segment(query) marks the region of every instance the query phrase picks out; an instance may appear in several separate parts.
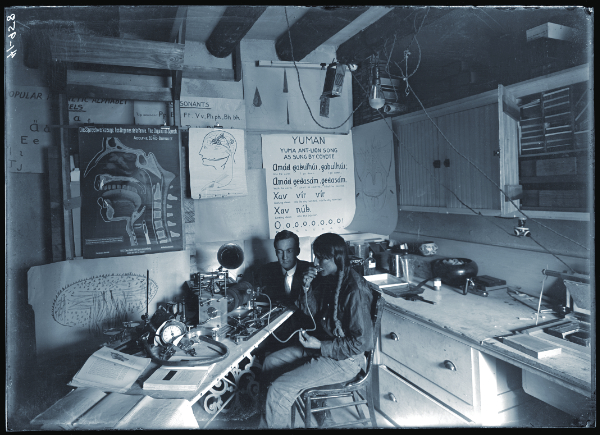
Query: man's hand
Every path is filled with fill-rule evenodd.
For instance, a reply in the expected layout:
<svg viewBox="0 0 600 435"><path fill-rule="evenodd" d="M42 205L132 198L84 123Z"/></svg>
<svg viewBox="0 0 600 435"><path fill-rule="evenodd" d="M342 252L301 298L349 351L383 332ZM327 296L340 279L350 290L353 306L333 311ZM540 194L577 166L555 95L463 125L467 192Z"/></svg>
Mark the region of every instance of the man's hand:
<svg viewBox="0 0 600 435"><path fill-rule="evenodd" d="M310 287L310 285L313 279L317 276L318 270L316 267L310 266L307 270L304 275L303 280L303 289L305 293L307 293Z"/></svg>
<svg viewBox="0 0 600 435"><path fill-rule="evenodd" d="M321 341L307 334L305 330L301 330L299 334L299 340L302 345L306 348L316 349L320 349L321 347Z"/></svg>

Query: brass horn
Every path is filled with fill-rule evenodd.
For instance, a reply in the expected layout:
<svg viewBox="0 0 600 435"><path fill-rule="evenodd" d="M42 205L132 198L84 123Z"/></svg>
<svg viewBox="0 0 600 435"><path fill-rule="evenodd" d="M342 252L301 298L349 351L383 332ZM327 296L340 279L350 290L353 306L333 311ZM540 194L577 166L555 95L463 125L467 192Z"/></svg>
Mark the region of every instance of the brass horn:
<svg viewBox="0 0 600 435"><path fill-rule="evenodd" d="M220 265L226 269L230 270L239 268L242 264L244 260L244 254L242 248L238 245L234 243L226 243L221 246L218 251L217 255L217 259Z"/></svg>

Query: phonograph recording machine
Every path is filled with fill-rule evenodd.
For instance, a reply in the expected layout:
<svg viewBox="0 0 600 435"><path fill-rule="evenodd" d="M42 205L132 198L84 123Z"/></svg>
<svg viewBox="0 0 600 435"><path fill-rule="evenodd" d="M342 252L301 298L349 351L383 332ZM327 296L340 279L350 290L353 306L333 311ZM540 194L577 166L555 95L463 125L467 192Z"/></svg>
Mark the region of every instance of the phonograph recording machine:
<svg viewBox="0 0 600 435"><path fill-rule="evenodd" d="M214 271L195 273L186 284L187 290L179 302L171 302L159 303L156 312L150 316L147 303L146 313L142 317L143 322L125 322L123 331L119 335L110 334L115 338L120 337L120 343L113 343L114 349L134 353L142 348L153 361L162 365L179 367L209 364L223 360L229 355L228 344L236 345L252 337L284 311L283 307L257 302L261 289L246 282L238 283L230 277L229 271L240 267L244 260L243 250L237 244L229 243L221 246L218 251L217 258L220 267Z"/></svg>

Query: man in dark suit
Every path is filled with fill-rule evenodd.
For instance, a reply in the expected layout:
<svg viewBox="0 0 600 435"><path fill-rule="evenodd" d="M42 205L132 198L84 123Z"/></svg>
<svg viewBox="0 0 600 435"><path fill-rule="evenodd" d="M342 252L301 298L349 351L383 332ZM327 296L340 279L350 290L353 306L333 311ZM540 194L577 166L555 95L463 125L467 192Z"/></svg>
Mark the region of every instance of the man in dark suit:
<svg viewBox="0 0 600 435"><path fill-rule="evenodd" d="M295 233L285 230L275 234L274 245L277 261L268 263L258 267L253 266L247 270L243 279L228 289L228 295L239 294L238 300L242 301L252 288L259 288L262 294L257 298L262 302L268 302L267 295L273 305L279 303L289 308L297 310L286 322L277 329L275 339L270 335L263 347L268 350L278 349L280 343L285 340L295 331L301 328L308 329L314 326L313 321L301 311L297 309L304 294L302 289L304 275L312 263L297 259L300 252L299 238Z"/></svg>
<svg viewBox="0 0 600 435"><path fill-rule="evenodd" d="M274 246L278 261L265 264L259 271L255 285L261 286L261 292L268 295L274 303L279 302L289 306L295 305L295 303L302 294L303 278L305 273L311 265L311 263L297 259L300 252L299 239L295 233L285 230L276 234L274 242Z"/></svg>

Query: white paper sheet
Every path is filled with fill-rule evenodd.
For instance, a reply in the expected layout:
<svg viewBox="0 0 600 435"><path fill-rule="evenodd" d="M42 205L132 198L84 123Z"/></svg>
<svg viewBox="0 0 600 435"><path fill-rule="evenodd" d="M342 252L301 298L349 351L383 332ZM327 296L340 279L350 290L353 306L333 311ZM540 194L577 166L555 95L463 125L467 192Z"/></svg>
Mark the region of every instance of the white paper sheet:
<svg viewBox="0 0 600 435"><path fill-rule="evenodd" d="M353 128L353 143L355 167L356 205L356 212L351 224L346 229L355 231L370 232L385 235L391 234L396 228L398 215L394 152L393 143L393 132L386 126L384 119L373 122ZM391 125L391 119L387 122Z"/></svg>
<svg viewBox="0 0 600 435"><path fill-rule="evenodd" d="M208 128L218 124L226 128L246 129L246 125L244 100L240 99L196 97L188 97L182 96L180 102L181 127L187 127ZM161 125L165 122L170 125L173 117L173 108L172 103L134 101L135 123L139 125Z"/></svg>
<svg viewBox="0 0 600 435"><path fill-rule="evenodd" d="M327 232L339 232L351 222L355 211L354 160L352 150L352 134L344 135L310 135L294 133L295 134L262 135L263 166L266 171L266 184L270 238L274 238L277 232L288 229L301 236L315 236Z"/></svg>
<svg viewBox="0 0 600 435"><path fill-rule="evenodd" d="M72 97L68 99L69 124L76 125L89 123L98 124L119 124L121 125L134 123L133 109L134 109L133 101L129 100L97 98L80 98Z"/></svg>
<svg viewBox="0 0 600 435"><path fill-rule="evenodd" d="M10 86L5 89L6 129L5 155L6 159L6 169L10 172L44 173L46 166L44 149L53 143L53 135L51 130L48 126L51 122L49 92L48 88L42 87Z"/></svg>
<svg viewBox="0 0 600 435"><path fill-rule="evenodd" d="M167 302L183 294L182 284L189 279L189 253L185 250L165 253L113 258L93 259L79 259L33 267L28 270L28 298L35 314L36 347L38 354L55 349L71 346L92 339L107 339L102 333L104 329L122 326L122 321L134 320L139 321L141 316L146 310L146 274L149 269L149 313L154 313L158 302Z"/></svg>
<svg viewBox="0 0 600 435"><path fill-rule="evenodd" d="M248 195L229 198L216 198L199 201L194 199L195 215L195 229L196 247L208 242L212 242L256 238L269 238L265 183L265 171L261 169L247 170L247 177Z"/></svg>
<svg viewBox="0 0 600 435"><path fill-rule="evenodd" d="M244 130L234 129L189 128L189 166L191 195L193 199L203 199L219 197L242 196L247 195Z"/></svg>

